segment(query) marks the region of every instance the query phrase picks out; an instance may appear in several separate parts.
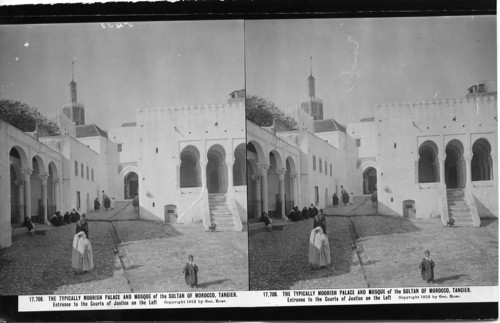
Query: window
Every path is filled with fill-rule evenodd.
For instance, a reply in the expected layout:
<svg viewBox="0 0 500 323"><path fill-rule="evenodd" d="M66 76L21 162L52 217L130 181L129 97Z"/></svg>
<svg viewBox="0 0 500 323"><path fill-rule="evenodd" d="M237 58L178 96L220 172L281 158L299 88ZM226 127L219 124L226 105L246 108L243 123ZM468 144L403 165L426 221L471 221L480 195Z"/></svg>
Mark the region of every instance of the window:
<svg viewBox="0 0 500 323"><path fill-rule="evenodd" d="M122 144L117 144L118 153L119 152L123 151L122 150Z"/></svg>
<svg viewBox="0 0 500 323"><path fill-rule="evenodd" d="M473 154L471 162L471 177L472 181L484 181L493 179L493 161L491 155L491 147L488 141L484 138L480 138L473 143L472 150Z"/></svg>
<svg viewBox="0 0 500 323"><path fill-rule="evenodd" d="M87 165L86 170L86 177L88 181L89 179L89 168Z"/></svg>
<svg viewBox="0 0 500 323"><path fill-rule="evenodd" d="M361 146L361 139L356 139L356 146L359 147Z"/></svg>
<svg viewBox="0 0 500 323"><path fill-rule="evenodd" d="M95 170L91 169L91 181L94 181L94 171Z"/></svg>
<svg viewBox="0 0 500 323"><path fill-rule="evenodd" d="M324 171L325 169L325 175L328 175L327 165L327 161L325 161L325 166Z"/></svg>
<svg viewBox="0 0 500 323"><path fill-rule="evenodd" d="M75 163L74 161L75 165L75 176L78 176L78 163L75 159Z"/></svg>
<svg viewBox="0 0 500 323"><path fill-rule="evenodd" d="M78 190L76 193L76 205L77 209L80 209L81 203L80 197L80 193Z"/></svg>
<svg viewBox="0 0 500 323"><path fill-rule="evenodd" d="M315 203L318 204L319 204L319 190L318 186L315 186Z"/></svg>
<svg viewBox="0 0 500 323"><path fill-rule="evenodd" d="M427 139L419 148L418 173L418 183L423 183L440 182L439 170L438 151L437 145L433 142Z"/></svg>
<svg viewBox="0 0 500 323"><path fill-rule="evenodd" d="M81 177L84 178L84 166L82 162L81 167Z"/></svg>
<svg viewBox="0 0 500 323"><path fill-rule="evenodd" d="M320 157L319 162L319 172L322 173L322 160Z"/></svg>
<svg viewBox="0 0 500 323"><path fill-rule="evenodd" d="M332 164L330 164L330 176L332 176Z"/></svg>
<svg viewBox="0 0 500 323"><path fill-rule="evenodd" d="M316 169L316 158L313 154L313 171L317 170Z"/></svg>

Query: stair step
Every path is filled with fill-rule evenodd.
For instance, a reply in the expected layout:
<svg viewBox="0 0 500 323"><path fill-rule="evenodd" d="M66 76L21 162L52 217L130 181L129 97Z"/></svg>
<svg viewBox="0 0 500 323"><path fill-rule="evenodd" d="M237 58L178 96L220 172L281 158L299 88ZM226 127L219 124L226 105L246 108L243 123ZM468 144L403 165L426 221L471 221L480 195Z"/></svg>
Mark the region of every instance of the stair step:
<svg viewBox="0 0 500 323"><path fill-rule="evenodd" d="M470 214L471 210L470 207L466 206L468 207L463 206L465 207L455 208L457 207L449 207L448 209L448 213L458 213L462 212L465 213Z"/></svg>
<svg viewBox="0 0 500 323"><path fill-rule="evenodd" d="M462 227L466 227L473 226L472 220L471 222L456 222L455 221L454 226L460 227L464 226Z"/></svg>

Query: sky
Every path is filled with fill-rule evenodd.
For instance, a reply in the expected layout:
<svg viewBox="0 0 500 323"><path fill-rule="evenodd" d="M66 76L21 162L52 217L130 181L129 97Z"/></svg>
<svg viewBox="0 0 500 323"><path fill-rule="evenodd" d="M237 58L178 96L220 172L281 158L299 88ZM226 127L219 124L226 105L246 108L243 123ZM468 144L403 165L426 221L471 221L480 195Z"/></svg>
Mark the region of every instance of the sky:
<svg viewBox="0 0 500 323"><path fill-rule="evenodd" d="M418 102L432 99L464 97L468 87L483 79L496 79L497 63L496 40L496 21L494 16L464 16L460 17L425 17L391 18L199 21L115 23L111 24L0 25L0 99L10 99L22 101L52 116L69 101L69 85L72 73L72 61L75 61L75 80L78 86L78 101L85 105L86 123L95 123L104 129L120 126L124 122L134 121L136 109L219 103L227 102L229 92L246 87L247 93L261 96L288 110L297 108L307 92L306 81L310 73L310 57L313 57L313 74L316 80L316 97L324 100L324 117L334 119L344 124L372 116L376 104L400 102Z"/></svg>
<svg viewBox="0 0 500 323"><path fill-rule="evenodd" d="M243 21L227 21L142 22L103 24L98 23L84 24L28 25L0 26L0 99L9 99L21 101L37 108L46 115L54 115L70 100L69 84L72 78L72 62L75 61L75 81L77 85L79 103L84 104L86 124L95 123L103 129L120 126L124 122L136 121L136 109L170 107L203 104L225 103L232 91L244 88L244 38Z"/></svg>
<svg viewBox="0 0 500 323"><path fill-rule="evenodd" d="M497 67L496 34L496 18L492 16L464 16L460 17L424 17L390 18L280 20L245 21L246 84L247 94L259 95L273 102L279 107L289 110L299 107L301 99L307 95L307 78L310 74L310 56L313 61L312 73L316 80L316 97L324 100L324 118L333 118L344 124L374 115L374 108L377 104L401 102L417 102L435 99L465 97L467 88L481 80L496 79Z"/></svg>

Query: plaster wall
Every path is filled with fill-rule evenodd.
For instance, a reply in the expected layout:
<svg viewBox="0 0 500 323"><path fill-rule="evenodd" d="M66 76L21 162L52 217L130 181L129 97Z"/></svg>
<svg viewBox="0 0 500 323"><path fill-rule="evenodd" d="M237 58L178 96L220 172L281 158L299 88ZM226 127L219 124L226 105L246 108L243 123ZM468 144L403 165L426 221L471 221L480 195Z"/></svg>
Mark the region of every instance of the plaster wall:
<svg viewBox="0 0 500 323"><path fill-rule="evenodd" d="M379 212L402 215L404 200L415 200L416 217L423 218L440 215L442 211L441 206L445 202L446 193L444 179L441 173L440 183L418 183L418 170L419 148L422 143L428 140L434 141L438 149L438 159L444 162L446 156L445 149L447 144L452 140L458 140L463 145L465 158L472 158L472 145L477 138L486 138L492 147L493 170L497 170L497 123L496 118L497 102L496 97L477 98L433 101L414 104L384 105L377 106L375 114L377 149L376 162L378 166L378 188ZM467 184L475 198L481 202L480 213L498 216L498 174L494 171L494 179L488 183ZM470 173L470 168L465 170Z"/></svg>

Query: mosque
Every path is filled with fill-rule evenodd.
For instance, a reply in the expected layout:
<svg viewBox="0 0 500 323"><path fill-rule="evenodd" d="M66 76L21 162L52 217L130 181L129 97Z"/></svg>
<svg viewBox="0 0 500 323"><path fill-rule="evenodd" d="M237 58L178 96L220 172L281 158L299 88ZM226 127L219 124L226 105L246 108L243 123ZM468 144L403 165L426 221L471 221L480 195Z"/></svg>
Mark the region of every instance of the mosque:
<svg viewBox="0 0 500 323"><path fill-rule="evenodd" d="M31 133L25 133L0 119L0 247L11 246L13 232L22 230L21 225L26 215L36 222L43 223L57 210L64 212L74 207L82 214L93 210L93 203L96 198L101 202L104 194L111 198L116 212L130 203L135 196L139 196L141 218L152 220L181 223L200 222L207 231L215 226L217 231L241 231L247 218L246 204L244 94L243 90L231 92L227 103L210 105L136 110L136 120L105 131L95 124L85 124L85 106L77 101L77 84L73 76L69 86L70 101L57 114L54 120L60 128L60 135L50 136L40 128Z"/></svg>
<svg viewBox="0 0 500 323"><path fill-rule="evenodd" d="M289 212L294 205L302 207L314 204L320 209L332 204L332 194L340 195L341 186L355 196L368 196L377 190L378 202L378 213L411 218L439 217L445 226L451 216L457 226L479 226L483 217L498 217L497 131L497 96L496 81L482 81L468 89L463 98L425 101L417 103L380 104L375 107L375 114L345 126L333 119L323 119L323 101L315 96L315 80L312 71L307 81L307 96L300 103L293 116L299 126L294 130L284 129L275 123L270 127L260 127L247 119L247 155L248 205L249 218L257 219L264 210L274 217L282 217Z"/></svg>

